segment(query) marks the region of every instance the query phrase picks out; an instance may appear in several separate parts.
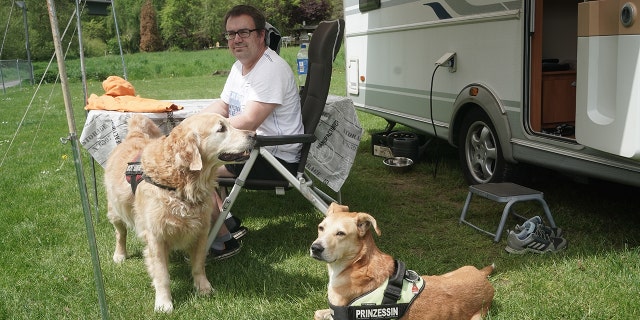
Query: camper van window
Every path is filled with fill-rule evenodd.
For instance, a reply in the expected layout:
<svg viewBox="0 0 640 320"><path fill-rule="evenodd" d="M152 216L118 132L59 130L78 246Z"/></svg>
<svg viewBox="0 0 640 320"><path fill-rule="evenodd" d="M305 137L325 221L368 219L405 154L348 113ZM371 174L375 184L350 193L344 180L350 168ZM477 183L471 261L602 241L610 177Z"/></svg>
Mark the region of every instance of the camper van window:
<svg viewBox="0 0 640 320"><path fill-rule="evenodd" d="M359 8L361 12L364 12L376 9L379 9L381 5L380 0L359 0Z"/></svg>

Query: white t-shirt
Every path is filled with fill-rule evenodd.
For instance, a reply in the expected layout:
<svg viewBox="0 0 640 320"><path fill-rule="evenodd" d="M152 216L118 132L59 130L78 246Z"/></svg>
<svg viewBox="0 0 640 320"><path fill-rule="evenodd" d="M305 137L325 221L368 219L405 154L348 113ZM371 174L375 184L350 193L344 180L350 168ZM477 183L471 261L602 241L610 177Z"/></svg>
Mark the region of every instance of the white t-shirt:
<svg viewBox="0 0 640 320"><path fill-rule="evenodd" d="M300 134L304 133L301 115L300 99L296 82L291 68L286 61L271 49L267 49L248 75L242 76L242 64L237 60L232 67L221 95L221 99L229 105L229 116L237 115L243 111L247 101L254 101L266 103L273 103L278 105L259 127L256 131L257 134L266 136ZM275 146L266 146L267 150L276 157L290 163L299 162L301 143Z"/></svg>

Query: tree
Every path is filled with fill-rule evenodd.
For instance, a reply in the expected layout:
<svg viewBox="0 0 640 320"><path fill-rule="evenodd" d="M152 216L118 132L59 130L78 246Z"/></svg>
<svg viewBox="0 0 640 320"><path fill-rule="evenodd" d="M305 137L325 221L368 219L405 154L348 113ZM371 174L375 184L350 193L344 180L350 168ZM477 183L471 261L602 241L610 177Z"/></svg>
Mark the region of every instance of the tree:
<svg viewBox="0 0 640 320"><path fill-rule="evenodd" d="M46 1L27 1L27 6L28 26L31 56L33 61L41 61L50 59L54 51L53 41ZM25 42L25 33L23 25L23 18L22 13L18 7L12 4L6 5L3 3L0 7L0 19L3 29L8 26L5 24L10 21L8 32L3 33L3 37L0 41L5 41L1 59L13 59L17 58L22 59L26 59ZM64 1L56 2L56 11L60 28L64 28L67 22L70 18L75 6L73 2ZM67 53L71 56L78 56L78 46L76 45L71 47ZM72 38L72 32L69 32L63 41L67 41ZM11 17L9 15L10 10L13 10ZM14 1L5 1L9 3Z"/></svg>
<svg viewBox="0 0 640 320"><path fill-rule="evenodd" d="M316 24L324 20L330 19L332 15L332 8L331 3L327 0L301 0L298 7L294 9L292 17L294 23L301 24L304 22L307 24Z"/></svg>
<svg viewBox="0 0 640 320"><path fill-rule="evenodd" d="M263 0L260 8L266 16L268 22L274 26L284 35L292 34L290 33L295 26L296 22L292 22L293 13L299 0Z"/></svg>
<svg viewBox="0 0 640 320"><path fill-rule="evenodd" d="M116 10L117 25L120 37L122 48L125 53L134 53L139 51L140 39L140 13L142 0L117 0L112 2ZM109 35L107 42L109 50L112 54L119 54L119 45L116 32L116 22L113 15L109 15L104 18L104 29ZM154 0L157 6L162 7L162 0Z"/></svg>
<svg viewBox="0 0 640 320"><path fill-rule="evenodd" d="M117 12L118 28L124 53L134 53L140 50L161 50L165 47L193 50L212 46L217 41L224 43L223 35L224 27L222 20L226 11L236 4L243 3L254 5L265 13L268 22L275 26L283 35L289 35L304 22L310 25L320 21L342 16L342 0L152 0L157 28L156 35L161 39L152 41L142 40L142 33L154 26L143 21L142 4L149 5L147 0L115 0L113 4ZM115 54L119 53L119 45L113 15L101 16L89 16L86 12L83 1L81 1L83 32L83 43L87 54L102 54L106 51ZM28 1L28 12L29 36L32 60L37 61L49 60L54 51L46 1ZM24 34L22 16L11 0L6 0L10 5L0 4L0 19L7 30L0 59L25 58ZM77 0L55 1L61 35L66 26L71 25L62 43L75 42L74 35L75 19L72 15ZM79 56L77 45L71 45L65 55L70 58ZM151 48L145 45L149 42L160 41L160 46Z"/></svg>
<svg viewBox="0 0 640 320"><path fill-rule="evenodd" d="M161 33L164 40L168 47L172 48L189 49L202 49L194 47L193 40L196 27L196 21L198 21L198 13L199 1L189 0L167 0L164 7L160 12L160 21Z"/></svg>
<svg viewBox="0 0 640 320"><path fill-rule="evenodd" d="M161 51L163 48L157 22L157 16L151 0L146 0L145 4L142 6L140 14L140 50L146 52L152 52Z"/></svg>

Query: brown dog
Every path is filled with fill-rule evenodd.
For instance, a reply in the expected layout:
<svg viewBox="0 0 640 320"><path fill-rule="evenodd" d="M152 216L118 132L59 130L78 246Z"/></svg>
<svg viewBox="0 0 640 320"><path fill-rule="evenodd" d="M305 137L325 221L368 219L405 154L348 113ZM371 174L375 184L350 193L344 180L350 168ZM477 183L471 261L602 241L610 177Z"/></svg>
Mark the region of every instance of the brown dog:
<svg viewBox="0 0 640 320"><path fill-rule="evenodd" d="M133 115L130 120L126 139L112 151L105 168L105 183L108 206L107 216L115 228L116 244L113 259L118 264L127 257L126 246L127 228L134 229L139 237L147 243L144 252L148 272L155 288L155 311L171 312L173 308L170 290L168 266L170 250L185 250L190 257L194 285L199 294L207 295L213 290L206 276L204 267L208 249L206 245L214 206L212 198L216 185L216 170L225 163L246 159L255 141L254 132L234 129L223 116L211 113L191 116L175 127L167 137L163 136L157 126L149 119L140 115ZM125 174L129 163L139 156L143 173L129 178L139 182L134 194Z"/></svg>
<svg viewBox="0 0 640 320"><path fill-rule="evenodd" d="M327 263L329 276L328 293L329 303L334 306L347 306L355 299L381 286L395 271L395 263L392 257L380 251L374 242L371 227L380 236L380 232L375 219L367 213L350 212L348 207L332 203L329 208L325 218L318 226L318 237L311 246L310 253L313 258ZM494 289L487 278L495 268L491 265L479 270L472 266L466 266L440 276L421 276L425 284L424 288L401 319L407 320L416 319L481 319L489 310L494 294ZM333 320L333 309L316 310L314 320ZM382 308L377 315L372 313L361 319L374 319L384 313L391 313Z"/></svg>

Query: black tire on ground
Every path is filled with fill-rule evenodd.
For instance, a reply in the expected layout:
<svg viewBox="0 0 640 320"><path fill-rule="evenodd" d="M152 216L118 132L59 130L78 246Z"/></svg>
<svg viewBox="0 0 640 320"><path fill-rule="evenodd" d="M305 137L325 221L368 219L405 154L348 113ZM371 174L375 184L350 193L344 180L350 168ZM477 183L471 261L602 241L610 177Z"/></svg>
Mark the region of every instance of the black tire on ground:
<svg viewBox="0 0 640 320"><path fill-rule="evenodd" d="M458 136L458 153L461 166L466 181L471 185L487 183L502 182L507 181L512 170L512 165L507 163L504 159L496 130L490 119L482 109L474 109L467 114L463 120L460 133Z"/></svg>

